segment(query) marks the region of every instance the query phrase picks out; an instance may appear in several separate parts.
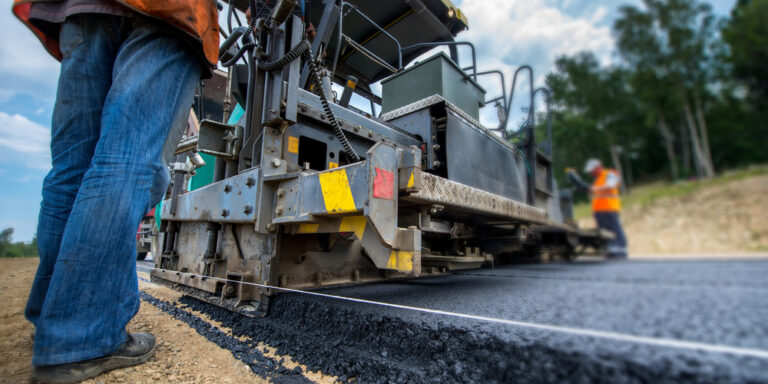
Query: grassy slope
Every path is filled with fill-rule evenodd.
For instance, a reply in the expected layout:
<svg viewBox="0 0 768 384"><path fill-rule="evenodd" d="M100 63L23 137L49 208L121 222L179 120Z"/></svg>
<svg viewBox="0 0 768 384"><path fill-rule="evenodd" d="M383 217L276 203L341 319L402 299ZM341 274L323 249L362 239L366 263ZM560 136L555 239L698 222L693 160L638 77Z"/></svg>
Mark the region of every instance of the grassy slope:
<svg viewBox="0 0 768 384"><path fill-rule="evenodd" d="M644 207L662 198L668 198L685 196L710 186L724 185L736 181L759 175L768 174L768 165L761 165L738 170L727 171L712 179L708 179L695 181L682 181L673 183L667 182L656 182L633 187L629 194L622 196L622 205L624 209L638 205ZM577 220L586 218L592 215L590 203L585 202L576 205L574 208L574 215Z"/></svg>

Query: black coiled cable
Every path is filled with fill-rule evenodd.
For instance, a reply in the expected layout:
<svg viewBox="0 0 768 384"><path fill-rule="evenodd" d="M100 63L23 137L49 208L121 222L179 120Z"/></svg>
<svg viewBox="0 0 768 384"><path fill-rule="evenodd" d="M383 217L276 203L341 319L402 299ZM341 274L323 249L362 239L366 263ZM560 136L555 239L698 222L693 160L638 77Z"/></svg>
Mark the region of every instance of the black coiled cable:
<svg viewBox="0 0 768 384"><path fill-rule="evenodd" d="M345 151L354 162L359 162L360 158L351 146L347 138L339 124L334 114L326 97L322 82L321 75L316 63L313 58L310 49L304 52L305 59L307 62L314 82L317 89L326 118L328 119L335 134Z"/></svg>
<svg viewBox="0 0 768 384"><path fill-rule="evenodd" d="M248 51L255 48L258 44L250 42L245 44L238 50L238 51L236 55L234 56L229 60L220 64L224 67L229 67L236 63L238 61L239 61L242 56Z"/></svg>
<svg viewBox="0 0 768 384"><path fill-rule="evenodd" d="M307 51L311 48L310 44L307 40L303 40L298 44L294 48L281 58L274 61L265 63L259 61L259 69L266 71L273 71L279 69L281 69L287 65L300 57Z"/></svg>

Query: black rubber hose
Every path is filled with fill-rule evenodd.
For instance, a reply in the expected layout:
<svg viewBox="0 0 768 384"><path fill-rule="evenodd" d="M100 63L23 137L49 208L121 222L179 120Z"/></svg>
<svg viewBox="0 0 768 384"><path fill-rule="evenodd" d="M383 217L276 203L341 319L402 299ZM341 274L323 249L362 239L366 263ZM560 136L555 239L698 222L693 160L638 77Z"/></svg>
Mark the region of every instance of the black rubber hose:
<svg viewBox="0 0 768 384"><path fill-rule="evenodd" d="M310 71L321 101L325 115L328 120L335 134L345 151L354 162L359 162L360 158L351 146L351 145L339 124L334 114L326 97L322 82L321 75L316 63L313 58L310 50L304 52L305 59L307 60Z"/></svg>
<svg viewBox="0 0 768 384"><path fill-rule="evenodd" d="M259 62L259 69L266 71L272 71L276 70L281 69L290 63L302 56L306 51L310 49L311 45L307 40L302 40L298 45L281 58L274 61L265 63Z"/></svg>
<svg viewBox="0 0 768 384"><path fill-rule="evenodd" d="M229 67L236 63L246 52L256 47L258 45L255 43L247 43L241 47L238 51L236 55L234 56L229 60L220 64L224 67Z"/></svg>

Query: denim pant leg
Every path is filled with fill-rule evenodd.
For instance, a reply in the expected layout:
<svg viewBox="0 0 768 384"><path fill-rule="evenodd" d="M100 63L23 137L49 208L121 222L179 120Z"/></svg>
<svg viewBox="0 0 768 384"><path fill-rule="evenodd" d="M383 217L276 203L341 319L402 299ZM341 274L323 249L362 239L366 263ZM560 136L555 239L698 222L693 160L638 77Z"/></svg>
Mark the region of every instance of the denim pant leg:
<svg viewBox="0 0 768 384"><path fill-rule="evenodd" d="M188 44L142 19L122 19L121 29L115 32L122 42L115 57L111 86L103 105L100 134L90 166L81 183L62 238L59 254L38 323L33 360L33 365L51 365L84 360L111 354L126 341L125 326L135 314L139 305L135 259L135 235L140 219L150 208L150 192L159 189L157 184L167 184L167 176L161 153L166 140L174 130L183 128L201 72L200 59ZM94 17L86 22L96 23L115 18Z"/></svg>
<svg viewBox="0 0 768 384"><path fill-rule="evenodd" d="M608 247L608 256L618 258L627 258L627 243L626 236L623 230L618 212L596 212L594 215L596 222L599 228L607 230L614 234L614 239L609 242Z"/></svg>
<svg viewBox="0 0 768 384"><path fill-rule="evenodd" d="M83 48L84 36L79 16L64 23L60 35L60 45L63 56L51 128L51 146L52 168L44 180L37 232L40 261L25 311L26 318L36 326L58 255L62 236L83 177L90 165L99 136L102 107L111 83L112 65L116 51L113 43L103 34L90 35L88 45Z"/></svg>

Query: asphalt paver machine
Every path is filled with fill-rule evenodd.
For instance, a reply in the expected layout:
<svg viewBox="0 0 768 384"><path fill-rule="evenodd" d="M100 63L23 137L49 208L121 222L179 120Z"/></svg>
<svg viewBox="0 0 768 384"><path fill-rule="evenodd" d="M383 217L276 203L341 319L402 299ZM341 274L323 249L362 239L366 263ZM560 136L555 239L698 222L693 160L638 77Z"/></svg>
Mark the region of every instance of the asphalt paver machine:
<svg viewBox="0 0 768 384"><path fill-rule="evenodd" d="M552 174L551 151L541 152L530 126L513 145L505 135L479 124L481 108L493 101L508 118L510 101L504 96L489 101L476 78L490 72L478 72L472 44L453 40L469 24L464 14L448 0L337 1L317 0L306 2L283 0L273 2L233 1L230 7L258 10L246 24L229 30L221 49L222 63L229 68L230 92L246 112L235 124L203 120L198 135L184 139L177 149L178 159L204 154L216 157L212 184L189 191L186 180L195 169L194 161L172 163L173 183L162 206L153 280L172 283L204 299L248 315L265 314L275 287L299 289L437 274L544 254L571 257L585 247L600 248L605 241L599 232L577 229L562 212L570 212L570 200L560 192ZM468 47L472 52L472 65L462 68L457 51ZM416 59L439 45L447 50L415 63Z"/></svg>

